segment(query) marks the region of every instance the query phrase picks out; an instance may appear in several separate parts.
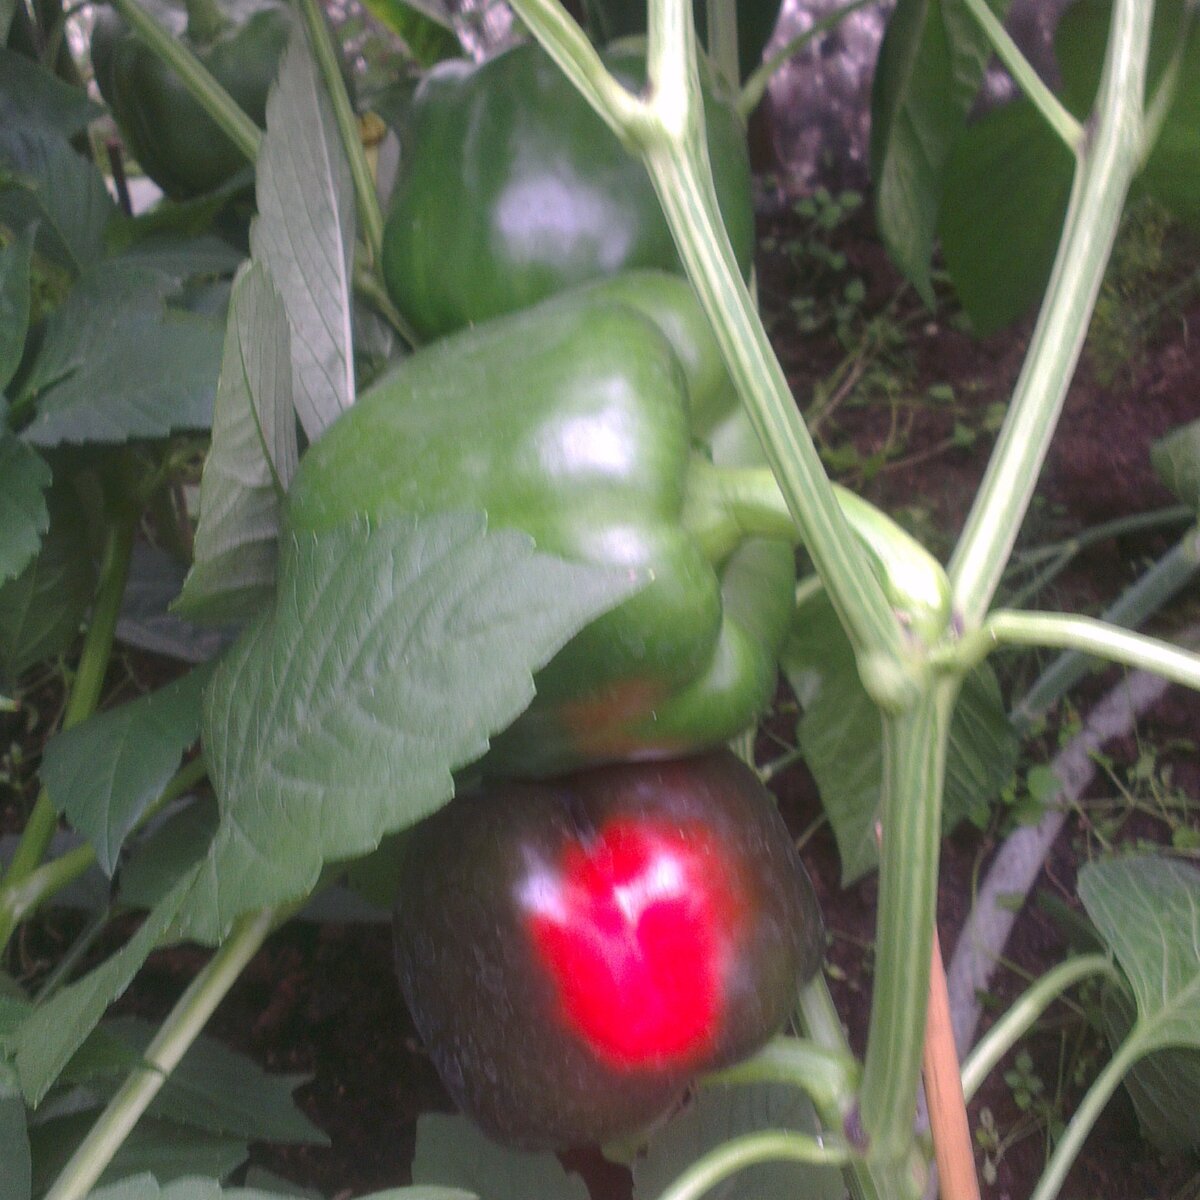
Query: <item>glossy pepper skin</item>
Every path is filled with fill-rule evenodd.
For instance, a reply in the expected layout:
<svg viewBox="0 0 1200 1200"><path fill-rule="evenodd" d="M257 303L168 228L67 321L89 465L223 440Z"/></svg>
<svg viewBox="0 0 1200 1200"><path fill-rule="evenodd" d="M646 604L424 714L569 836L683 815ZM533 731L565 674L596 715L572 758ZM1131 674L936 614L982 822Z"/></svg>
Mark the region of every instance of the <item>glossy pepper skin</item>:
<svg viewBox="0 0 1200 1200"><path fill-rule="evenodd" d="M611 765L541 784L504 783L458 799L411 831L395 907L394 942L399 979L413 1018L452 1097L492 1138L519 1148L552 1148L629 1136L670 1112L692 1076L749 1056L784 1025L799 987L818 970L823 954L822 923L812 887L769 793L741 761L725 751L671 762Z"/></svg>
<svg viewBox="0 0 1200 1200"><path fill-rule="evenodd" d="M636 268L680 269L673 242L643 164L626 150L544 52L536 45L521 45L478 66L460 62L442 64L424 78L415 96L403 141L401 173L392 196L384 234L383 271L389 294L419 334L426 340L527 306L588 280ZM705 103L709 146L722 211L740 267L749 270L754 236L750 170L743 126L730 105L710 90ZM644 60L636 50L609 50L604 59L623 81L637 88L644 74Z"/></svg>
<svg viewBox="0 0 1200 1200"><path fill-rule="evenodd" d="M99 11L92 39L92 57L97 83L117 122L127 146L148 176L172 199L184 200L215 189L248 165L246 159L191 96L170 67L145 46L113 10L105 8ZM158 22L189 47L260 128L265 125L266 100L287 41L295 14L285 0L222 0L219 6L197 0L186 6L179 0L151 0L147 7Z"/></svg>
<svg viewBox="0 0 1200 1200"><path fill-rule="evenodd" d="M672 756L723 743L756 721L773 697L777 657L793 611L794 559L787 543L756 538L716 563L682 523L693 450L687 375L668 337L642 312L607 295L603 284L461 333L416 353L359 398L304 455L290 489L287 520L294 531L321 531L361 513L374 518L484 508L492 528L516 528L531 534L539 549L575 561L634 571L647 582L633 597L583 630L536 677L537 696L529 710L494 742L483 768L493 773L540 776L608 760ZM695 304L685 282L668 279L665 288L644 290L644 302L665 312ZM686 320L673 329L682 344L690 327ZM693 365L693 383L704 373Z"/></svg>

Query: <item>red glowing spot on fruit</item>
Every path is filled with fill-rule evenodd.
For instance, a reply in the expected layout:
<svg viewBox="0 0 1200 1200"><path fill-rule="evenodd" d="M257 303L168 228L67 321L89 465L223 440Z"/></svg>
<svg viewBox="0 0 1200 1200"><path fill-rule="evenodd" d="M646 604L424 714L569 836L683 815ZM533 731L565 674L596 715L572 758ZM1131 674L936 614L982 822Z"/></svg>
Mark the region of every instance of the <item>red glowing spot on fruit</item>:
<svg viewBox="0 0 1200 1200"><path fill-rule="evenodd" d="M686 1063L701 1058L711 1047L720 1030L724 978L744 909L716 840L702 827L618 819L604 827L592 842L570 844L557 867L532 872L520 896L535 951L552 976L563 1019L610 1065L626 1069Z"/></svg>

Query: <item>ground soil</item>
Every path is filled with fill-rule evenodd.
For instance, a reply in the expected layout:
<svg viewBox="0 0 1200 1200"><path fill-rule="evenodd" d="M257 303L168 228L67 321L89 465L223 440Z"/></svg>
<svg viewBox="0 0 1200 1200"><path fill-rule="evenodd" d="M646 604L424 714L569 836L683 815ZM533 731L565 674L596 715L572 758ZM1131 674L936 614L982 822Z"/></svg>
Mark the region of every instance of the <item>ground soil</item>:
<svg viewBox="0 0 1200 1200"><path fill-rule="evenodd" d="M885 312L903 335L857 364L858 382L820 422L820 445L871 498L906 516L944 550L960 526L990 449L989 407L1007 399L1030 332L1028 323L981 342L962 330L950 301L930 315L902 287L861 211L825 239L847 258L837 271L815 266L802 244L812 236L808 222L777 200L764 203L759 274L762 301L776 347L802 408L841 365L867 322ZM271 938L214 1017L212 1030L274 1071L307 1074L298 1103L331 1138L328 1148L255 1147L253 1161L326 1195L355 1195L407 1181L417 1115L449 1105L416 1037L392 975L388 929L384 925L294 923ZM1148 466L1151 440L1200 412L1200 344L1186 335L1200 323L1200 299L1191 293L1181 309L1166 312L1116 374L1101 372L1085 357L1040 487L1027 538L1050 541L1113 515L1151 509L1170 501ZM855 1044L862 1049L869 1003L876 881L841 888L836 851L812 779L801 762L778 774L773 786L794 832L816 829L802 847L829 925L830 984ZM1161 1158L1140 1139L1130 1107L1118 1098L1093 1135L1063 1194L1069 1197L1185 1197L1200 1194L1195 1161ZM1011 1139L982 1188L991 1200L1027 1197L1046 1154L1045 1117L1020 1110L1011 1085L997 1077L971 1109L972 1128L982 1127L986 1108L1000 1137ZM1153 745L1183 791L1200 805L1200 699L1175 689L1127 740L1108 748L1118 774ZM1164 533L1106 542L1078 559L1039 602L1096 610L1168 543ZM1027 1049L1057 1113L1070 1111L1100 1047L1082 1022L1060 1014L1041 1028ZM973 884L1005 832L999 816L987 829L959 829L945 843L939 897L939 928L948 957L970 902ZM997 1007L1021 989L1023 979L1062 959L1066 944L1064 929L1046 909L1030 903L1018 923L993 994ZM205 957L199 950L179 949L154 955L121 1008L161 1016ZM1037 889L1074 909L1074 872L1091 845L1086 817L1072 823L1052 854ZM595 1200L619 1200L629 1194L628 1173L583 1150L568 1160L586 1171ZM36 967L71 931L50 915L19 948L24 965ZM794 709L781 691L779 711L759 744L763 758L775 758L794 736ZM833 308L848 276L862 278L865 293L848 320L849 339L839 340ZM815 290L817 310L830 315L802 334L790 302ZM170 668L135 655L129 661L137 679L154 679ZM1010 691L1030 674L1027 661L999 664ZM1141 817L1123 833L1163 839L1164 826ZM1077 702L1083 708L1113 677L1088 679ZM1196 615L1196 597L1173 608L1167 624ZM1027 754L1035 762L1051 754L1053 730ZM932 384L953 387L953 403L929 401ZM10 723L5 740L36 739L36 733ZM1182 239L1175 252L1200 262L1195 244ZM1082 1057L1083 1077L1069 1078Z"/></svg>

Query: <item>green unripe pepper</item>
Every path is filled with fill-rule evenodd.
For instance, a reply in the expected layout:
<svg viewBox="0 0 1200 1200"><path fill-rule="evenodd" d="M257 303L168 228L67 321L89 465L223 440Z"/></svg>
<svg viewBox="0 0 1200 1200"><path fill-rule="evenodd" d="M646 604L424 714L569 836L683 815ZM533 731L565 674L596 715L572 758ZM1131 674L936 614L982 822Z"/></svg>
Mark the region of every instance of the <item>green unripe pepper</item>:
<svg viewBox="0 0 1200 1200"><path fill-rule="evenodd" d="M426 340L525 307L581 283L636 268L680 269L675 247L642 161L627 151L545 53L536 45L521 45L478 66L457 61L439 65L420 83L402 137L401 173L392 197L384 235L383 270L388 292L415 329ZM708 146L724 220L742 272L750 270L754 236L750 170L743 127L730 102L706 84ZM622 81L636 90L644 79L644 58L638 50L613 48L604 54L606 63Z"/></svg>
<svg viewBox="0 0 1200 1200"><path fill-rule="evenodd" d="M777 656L793 611L794 565L786 512L764 522L773 539L735 540L716 556L683 524L692 476L706 484L713 465L698 451L690 416L689 386L699 392L705 372L679 364L691 331L707 331L687 283L669 278L664 286L640 289L647 308L677 319L667 337L654 320L598 287L556 297L542 305L465 331L414 354L359 398L307 451L291 484L287 519L292 531L320 531L363 513L376 519L457 509L485 509L492 527L522 529L545 551L571 560L634 571L647 582L635 596L579 633L536 677L537 697L525 715L495 742L484 768L498 773L544 775L596 761L675 755L726 741L753 723L773 697Z"/></svg>
<svg viewBox="0 0 1200 1200"><path fill-rule="evenodd" d="M91 51L97 84L114 115L127 146L147 175L173 199L186 199L215 189L247 166L247 160L192 97L172 69L154 54L115 12L103 8L96 19ZM266 101L295 18L286 0L223 0L219 7L211 0L146 0L149 11L163 27L183 42L260 128L265 124Z"/></svg>

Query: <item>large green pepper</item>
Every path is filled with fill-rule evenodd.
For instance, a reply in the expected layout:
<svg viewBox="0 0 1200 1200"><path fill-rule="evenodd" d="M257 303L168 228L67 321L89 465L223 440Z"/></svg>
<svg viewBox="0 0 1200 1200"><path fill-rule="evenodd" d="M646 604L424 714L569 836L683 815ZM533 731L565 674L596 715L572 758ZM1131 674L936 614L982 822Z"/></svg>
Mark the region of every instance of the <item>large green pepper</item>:
<svg viewBox="0 0 1200 1200"><path fill-rule="evenodd" d="M91 51L97 84L114 115L127 146L146 174L172 198L185 199L213 190L248 165L245 157L217 126L187 90L172 69L153 53L115 12L103 8L97 17ZM266 100L287 42L294 15L286 0L223 0L220 7L210 0L147 0L149 9L160 24L187 45L258 126L264 126Z"/></svg>
<svg viewBox="0 0 1200 1200"><path fill-rule="evenodd" d="M500 773L542 775L597 761L674 755L723 742L752 724L772 700L779 650L793 611L794 567L790 520L780 505L749 520L773 537L746 540L747 514L730 514L725 536L714 536L713 505L696 501L695 488L710 489L716 470L698 444L689 411L715 413L731 394L714 358L711 335L687 283L661 274L586 288L445 339L411 357L359 398L306 453L290 488L287 520L294 531L321 531L362 513L376 518L465 508L486 509L491 526L526 530L542 550L576 561L632 570L648 581L639 593L577 635L537 677L537 699L523 717L495 742L484 768ZM703 514L702 533L686 526L692 512Z"/></svg>
<svg viewBox="0 0 1200 1200"><path fill-rule="evenodd" d="M478 66L455 61L435 67L416 90L403 138L400 175L392 197L384 235L383 272L390 295L418 333L427 339L528 306L574 285L634 268L679 269L677 253L644 166L621 145L542 49L534 45L521 45ZM740 266L749 271L754 239L750 170L742 121L714 85L706 91L708 146L723 216ZM644 57L634 49L609 49L604 59L619 78L635 89L644 77Z"/></svg>

